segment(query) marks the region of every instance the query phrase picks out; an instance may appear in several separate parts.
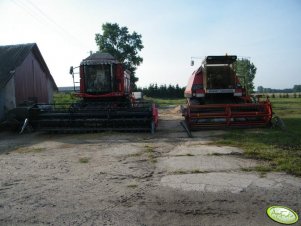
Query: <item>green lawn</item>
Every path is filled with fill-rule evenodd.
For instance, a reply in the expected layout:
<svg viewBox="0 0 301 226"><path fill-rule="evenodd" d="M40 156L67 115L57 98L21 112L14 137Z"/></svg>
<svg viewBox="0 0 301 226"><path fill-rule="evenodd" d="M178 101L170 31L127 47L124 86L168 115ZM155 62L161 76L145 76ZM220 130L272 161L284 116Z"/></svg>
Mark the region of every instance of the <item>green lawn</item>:
<svg viewBox="0 0 301 226"><path fill-rule="evenodd" d="M244 150L247 157L266 160L268 163L256 169L260 171L284 171L294 175L301 176L301 98L272 98L271 100L273 108L273 112L281 118L285 125L285 130L281 130L280 128L272 128L240 130L232 130L227 132L218 143L240 147Z"/></svg>
<svg viewBox="0 0 301 226"><path fill-rule="evenodd" d="M159 106L178 105L181 105L186 103L186 99L183 98L179 99L164 99L158 98L144 97L144 99L152 102L158 105ZM74 102L79 100L80 99L76 97L70 93L58 93L54 94L54 103L59 105L61 104L70 103L74 103Z"/></svg>
<svg viewBox="0 0 301 226"><path fill-rule="evenodd" d="M183 99L166 99L146 97L143 97L147 100L151 101L156 104L160 107L161 106L178 105L182 105L186 104L186 99L182 98Z"/></svg>
<svg viewBox="0 0 301 226"><path fill-rule="evenodd" d="M75 102L79 100L79 98L75 97L73 94L69 93L55 93L53 97L53 102L55 105L64 106L68 107L70 104Z"/></svg>
<svg viewBox="0 0 301 226"><path fill-rule="evenodd" d="M270 100L272 103L273 111L279 116L285 118L299 117L300 119L301 109L301 98L271 98Z"/></svg>

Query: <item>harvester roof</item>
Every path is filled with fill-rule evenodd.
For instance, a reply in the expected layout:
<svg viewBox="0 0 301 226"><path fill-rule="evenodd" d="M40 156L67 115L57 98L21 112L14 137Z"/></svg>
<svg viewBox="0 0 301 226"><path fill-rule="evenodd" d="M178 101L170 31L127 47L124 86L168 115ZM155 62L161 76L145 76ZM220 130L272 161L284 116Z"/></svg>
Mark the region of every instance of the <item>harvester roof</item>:
<svg viewBox="0 0 301 226"><path fill-rule="evenodd" d="M225 55L223 56L208 56L204 59L203 64L230 64L234 63L237 59L237 56L235 55Z"/></svg>
<svg viewBox="0 0 301 226"><path fill-rule="evenodd" d="M90 56L82 60L81 65L88 65L105 64L115 64L119 63L111 54L107 53L99 52L97 52L90 55Z"/></svg>

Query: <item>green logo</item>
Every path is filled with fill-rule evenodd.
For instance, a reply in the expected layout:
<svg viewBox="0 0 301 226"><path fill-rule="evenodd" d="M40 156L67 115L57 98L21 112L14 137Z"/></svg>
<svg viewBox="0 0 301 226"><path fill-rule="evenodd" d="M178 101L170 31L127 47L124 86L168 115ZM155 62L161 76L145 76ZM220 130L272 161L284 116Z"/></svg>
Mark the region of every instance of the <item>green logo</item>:
<svg viewBox="0 0 301 226"><path fill-rule="evenodd" d="M267 209L267 215L273 220L279 223L286 224L288 224L287 225L296 223L298 221L298 217L297 213L290 209L290 208L282 206L272 206Z"/></svg>

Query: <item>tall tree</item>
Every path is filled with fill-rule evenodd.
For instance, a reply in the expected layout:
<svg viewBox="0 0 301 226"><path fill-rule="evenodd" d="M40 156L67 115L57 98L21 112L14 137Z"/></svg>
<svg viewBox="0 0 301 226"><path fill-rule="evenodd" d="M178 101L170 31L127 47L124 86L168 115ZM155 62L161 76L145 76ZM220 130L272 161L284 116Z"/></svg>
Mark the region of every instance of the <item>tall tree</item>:
<svg viewBox="0 0 301 226"><path fill-rule="evenodd" d="M293 90L295 92L301 92L301 85L294 85Z"/></svg>
<svg viewBox="0 0 301 226"><path fill-rule="evenodd" d="M259 93L263 93L264 91L264 87L262 86L258 86L257 89L258 94Z"/></svg>
<svg viewBox="0 0 301 226"><path fill-rule="evenodd" d="M246 87L247 91L248 92L250 93L254 91L254 84L253 80L254 80L257 69L254 64L247 59L238 59L236 63L236 70L238 75L244 77L241 80L242 85Z"/></svg>
<svg viewBox="0 0 301 226"><path fill-rule="evenodd" d="M143 58L138 55L138 52L142 50L144 46L143 45L141 40L142 36L134 31L134 32L130 34L127 27L121 27L116 23L106 23L102 25L102 33L97 33L95 36L95 41L99 48L99 51L109 53L115 57L118 61L124 64L125 68L131 72L131 85L132 89L136 88L135 84L138 80L135 73L138 66L143 62Z"/></svg>

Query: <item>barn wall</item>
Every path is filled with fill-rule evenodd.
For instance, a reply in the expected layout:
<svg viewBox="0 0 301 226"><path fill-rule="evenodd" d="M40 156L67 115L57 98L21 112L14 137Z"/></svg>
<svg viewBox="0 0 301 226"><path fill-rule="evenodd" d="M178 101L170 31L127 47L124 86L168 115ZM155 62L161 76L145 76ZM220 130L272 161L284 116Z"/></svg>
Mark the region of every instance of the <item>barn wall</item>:
<svg viewBox="0 0 301 226"><path fill-rule="evenodd" d="M0 123L4 118L4 97L5 99L4 94L4 89L0 89Z"/></svg>
<svg viewBox="0 0 301 226"><path fill-rule="evenodd" d="M52 81L48 78L47 82L48 90L48 103L52 103L53 99L54 89L53 90L53 85Z"/></svg>
<svg viewBox="0 0 301 226"><path fill-rule="evenodd" d="M39 103L48 103L49 100L48 95L48 79L45 72L44 73L39 63L36 59L33 53L30 53L23 62L16 70L15 75L15 88L16 104L18 105L30 99L35 100Z"/></svg>
<svg viewBox="0 0 301 226"><path fill-rule="evenodd" d="M15 94L15 88L14 83L15 77L14 75L6 85L4 89L5 95L5 111L11 110L12 109L16 107Z"/></svg>
<svg viewBox="0 0 301 226"><path fill-rule="evenodd" d="M4 119L5 114L7 111L12 109L16 107L15 96L14 75L9 81L4 88L0 90L0 121Z"/></svg>

